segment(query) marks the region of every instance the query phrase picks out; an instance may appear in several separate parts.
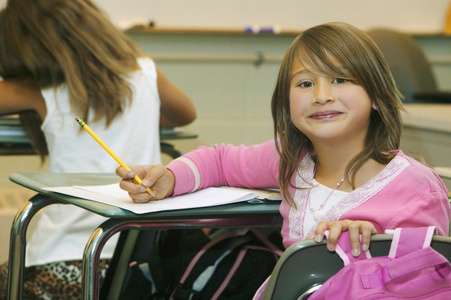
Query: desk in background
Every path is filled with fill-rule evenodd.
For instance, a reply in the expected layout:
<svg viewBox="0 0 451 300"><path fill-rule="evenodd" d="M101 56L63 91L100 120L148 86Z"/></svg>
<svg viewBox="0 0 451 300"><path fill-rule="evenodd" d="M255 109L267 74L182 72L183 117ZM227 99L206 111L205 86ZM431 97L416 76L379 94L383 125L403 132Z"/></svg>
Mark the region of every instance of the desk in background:
<svg viewBox="0 0 451 300"><path fill-rule="evenodd" d="M98 227L87 242L83 258L83 277L82 281L83 291L83 299L98 299L99 294L98 277L98 262L101 251L105 243L112 235L127 230L190 228L277 226L281 224L282 219L279 213L279 202L260 204L252 204L245 202L212 207L162 212L138 215L120 208L92 201L43 190L42 187L77 185L100 185L118 182L119 178L114 174L68 174L46 173L16 173L9 176L13 182L38 192L36 196L32 197L18 212L12 225L9 258L8 291L8 300L22 299L23 273L25 262L26 234L28 223L40 209L48 205L59 203L75 205L108 218L105 222Z"/></svg>
<svg viewBox="0 0 451 300"><path fill-rule="evenodd" d="M448 188L448 196L451 202L451 187L450 189L451 183L451 167L436 167L435 170L438 174L443 180L445 184ZM450 237L451 235L451 222L450 224Z"/></svg>
<svg viewBox="0 0 451 300"><path fill-rule="evenodd" d="M401 140L401 149L409 154L408 151L418 152L426 161L429 165L435 168L451 168L451 104L405 104L406 113L403 113L403 128ZM441 176L450 191L451 189L451 178Z"/></svg>
<svg viewBox="0 0 451 300"><path fill-rule="evenodd" d="M28 138L24 132L18 118L12 117L4 117L0 119L0 155L32 155L36 154ZM160 142L161 152L175 158L181 155L182 153L174 147L174 145L168 142L168 140L189 139L197 138L197 134L182 131L171 128L160 128Z"/></svg>

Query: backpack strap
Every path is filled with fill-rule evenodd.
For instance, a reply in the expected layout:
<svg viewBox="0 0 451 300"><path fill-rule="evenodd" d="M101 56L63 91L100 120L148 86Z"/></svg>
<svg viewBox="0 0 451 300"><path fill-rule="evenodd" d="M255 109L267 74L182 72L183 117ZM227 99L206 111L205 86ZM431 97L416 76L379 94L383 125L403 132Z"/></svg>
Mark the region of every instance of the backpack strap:
<svg viewBox="0 0 451 300"><path fill-rule="evenodd" d="M231 237L240 236L241 236L245 235L248 231L247 227L246 229L243 229L228 231L220 236L212 240L208 243L202 247L202 248L191 261L181 279L179 280L183 283L186 279L195 265L205 252L212 247L222 241ZM236 244L235 244L230 247L234 248L240 245Z"/></svg>
<svg viewBox="0 0 451 300"><path fill-rule="evenodd" d="M435 226L428 226L430 227L406 228L398 228L394 230L394 234L389 254L388 256L391 258L397 258L403 256L416 250L423 249L430 246L435 229Z"/></svg>
<svg viewBox="0 0 451 300"><path fill-rule="evenodd" d="M361 248L361 253L359 257L356 257L352 256L351 251L351 245L350 243L349 232L347 231L343 232L342 232L337 242L336 248L335 251L339 256L342 260L345 266L354 261L361 260L365 260L371 258L371 254L369 250L365 251ZM329 236L330 232L328 229L325 233L327 239Z"/></svg>
<svg viewBox="0 0 451 300"><path fill-rule="evenodd" d="M265 245L276 255L279 257L283 254L283 251L268 239L261 231L256 228L251 228L251 232Z"/></svg>
<svg viewBox="0 0 451 300"><path fill-rule="evenodd" d="M226 277L220 286L215 293L212 298L212 300L218 299L221 294L227 286L238 268L243 260L248 250L253 249L264 251L272 252L277 257L275 258L281 257L276 254L275 254L273 250L262 246L249 245L244 247L240 250L240 251L232 267L229 271Z"/></svg>
<svg viewBox="0 0 451 300"><path fill-rule="evenodd" d="M183 284L190 274L192 270L204 253L215 245L224 240L233 237L241 236L242 238L236 240L232 243L226 248L224 248L223 254L216 260L214 264L207 267L198 277L194 282L192 288L188 291L183 291L186 293L194 294L199 291L201 291L213 274L219 264L228 254L241 245L245 243L250 240L244 235L250 230L246 228L242 229L228 231L221 235L213 239L205 245L202 248L195 256L191 261L179 282L178 287L182 286ZM173 292L170 299L173 299L175 292L176 294L177 287Z"/></svg>

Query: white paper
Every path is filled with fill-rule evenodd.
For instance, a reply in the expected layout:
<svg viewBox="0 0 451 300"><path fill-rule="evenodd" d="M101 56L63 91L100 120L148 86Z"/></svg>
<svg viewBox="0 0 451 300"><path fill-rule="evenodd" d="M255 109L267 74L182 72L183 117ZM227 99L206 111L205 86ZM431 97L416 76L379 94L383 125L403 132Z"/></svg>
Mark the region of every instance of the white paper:
<svg viewBox="0 0 451 300"><path fill-rule="evenodd" d="M244 189L227 189L210 187L196 192L156 201L152 201L147 203L134 203L126 192L120 188L118 183L114 184L97 186L76 186L54 187L48 187L42 189L95 201L122 208L133 212L139 214L169 210L186 209L221 205L249 200L258 196L258 194Z"/></svg>

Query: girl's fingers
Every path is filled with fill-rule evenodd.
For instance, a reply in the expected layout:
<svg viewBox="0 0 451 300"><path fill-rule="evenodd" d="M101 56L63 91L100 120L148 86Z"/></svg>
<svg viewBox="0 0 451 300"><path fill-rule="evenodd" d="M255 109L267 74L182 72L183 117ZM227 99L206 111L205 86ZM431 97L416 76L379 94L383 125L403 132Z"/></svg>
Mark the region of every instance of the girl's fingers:
<svg viewBox="0 0 451 300"><path fill-rule="evenodd" d="M367 251L369 248L371 237L372 235L377 233L377 232L373 224L372 224L368 222L367 223L363 225L361 230L362 238L362 242L361 240L362 245L362 249L363 251Z"/></svg>
<svg viewBox="0 0 451 300"><path fill-rule="evenodd" d="M122 167L118 167L117 169L116 167L116 175L123 179L130 179L134 177L134 173L127 170Z"/></svg>
<svg viewBox="0 0 451 300"><path fill-rule="evenodd" d="M350 222L348 226L348 229L351 247L351 252L352 256L356 257L360 256L361 251L360 234L360 230L361 228L359 223L355 222Z"/></svg>
<svg viewBox="0 0 451 300"><path fill-rule="evenodd" d="M138 203L146 203L152 200L152 196L150 194L146 193L129 193L129 196L132 198L133 202ZM153 200L155 200L154 198Z"/></svg>
<svg viewBox="0 0 451 300"><path fill-rule="evenodd" d="M137 183L132 180L121 180L119 184L120 188L130 193L142 193L146 191L146 189L142 186L137 184Z"/></svg>
<svg viewBox="0 0 451 300"><path fill-rule="evenodd" d="M147 187L151 187L154 184L161 178L165 175L165 173L167 170L164 166L160 165L154 165L156 166L152 166L151 168L146 174L143 178L143 185Z"/></svg>
<svg viewBox="0 0 451 300"><path fill-rule="evenodd" d="M326 221L322 221L320 222L319 222L316 228L315 233L315 241L317 242L321 242L324 238L324 234L325 232L328 228L328 222Z"/></svg>
<svg viewBox="0 0 451 300"><path fill-rule="evenodd" d="M332 222L330 226L329 225L330 229L329 236L327 240L327 249L330 251L334 251L338 242L338 240L341 234L345 229L343 227L342 222L338 221L340 222Z"/></svg>

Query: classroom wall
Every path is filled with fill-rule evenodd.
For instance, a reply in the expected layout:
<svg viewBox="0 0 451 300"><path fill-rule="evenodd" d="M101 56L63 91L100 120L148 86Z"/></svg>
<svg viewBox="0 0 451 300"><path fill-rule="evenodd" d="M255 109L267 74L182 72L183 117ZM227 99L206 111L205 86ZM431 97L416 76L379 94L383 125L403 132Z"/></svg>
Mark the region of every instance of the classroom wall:
<svg viewBox="0 0 451 300"><path fill-rule="evenodd" d="M380 25L397 28L404 31L415 32L436 32L442 29L449 0L434 0L430 1L418 0L379 0L375 1L347 0L336 1L326 0L214 0L127 0L95 0L95 2L106 10L114 22L120 26L127 27L136 22L147 22L152 19L157 26L172 27L243 28L249 25L271 26L277 25L284 29L304 29L320 23L332 21L341 21L350 22L363 29Z"/></svg>
<svg viewBox="0 0 451 300"><path fill-rule="evenodd" d="M450 0L379 0L375 1L355 0L344 0L338 1L324 0L219 0L95 0L93 1L105 10L116 24L124 28L136 23L146 23L152 20L159 26L166 27L241 28L250 25L270 26L277 25L284 29L304 29L320 23L332 21L341 21L350 22L363 29L379 25L397 28L409 32L441 32ZM6 0L0 0L0 7L5 6Z"/></svg>

